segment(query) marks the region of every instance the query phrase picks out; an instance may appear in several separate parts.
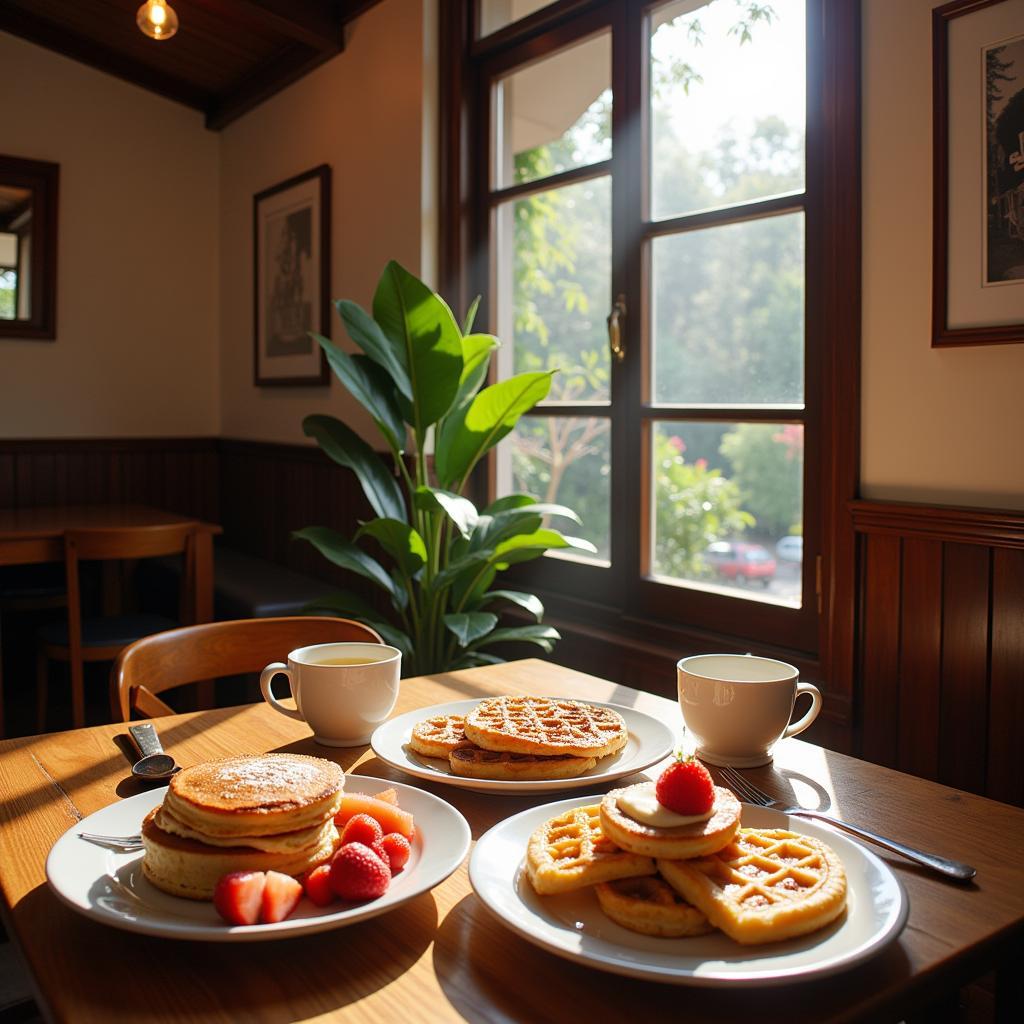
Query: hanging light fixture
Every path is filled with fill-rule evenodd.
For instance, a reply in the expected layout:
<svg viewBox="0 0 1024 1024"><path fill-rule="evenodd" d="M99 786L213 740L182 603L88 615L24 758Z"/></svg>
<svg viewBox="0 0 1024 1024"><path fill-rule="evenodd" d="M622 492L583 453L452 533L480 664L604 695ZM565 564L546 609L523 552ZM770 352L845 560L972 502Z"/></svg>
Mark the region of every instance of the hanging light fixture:
<svg viewBox="0 0 1024 1024"><path fill-rule="evenodd" d="M178 31L178 17L173 8L164 0L147 0L138 8L136 20L138 26L143 33L153 39L160 41L171 38Z"/></svg>

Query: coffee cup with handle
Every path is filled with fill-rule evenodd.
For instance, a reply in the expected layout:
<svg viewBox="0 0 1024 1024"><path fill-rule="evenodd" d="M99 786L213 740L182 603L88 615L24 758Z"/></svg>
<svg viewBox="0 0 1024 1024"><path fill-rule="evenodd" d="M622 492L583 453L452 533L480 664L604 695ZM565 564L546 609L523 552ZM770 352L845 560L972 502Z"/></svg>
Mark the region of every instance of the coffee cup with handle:
<svg viewBox="0 0 1024 1024"><path fill-rule="evenodd" d="M394 707L399 691L401 652L396 648L381 644L361 642L342 642L307 646L291 651L286 663L272 663L263 670L260 681L262 695L269 705L282 714L306 723L312 729L316 742L328 746L346 747L366 744L375 728L387 719ZM272 687L277 674L288 678L296 705L295 709L283 705L275 696Z"/></svg>
<svg viewBox="0 0 1024 1024"><path fill-rule="evenodd" d="M772 749L778 740L798 734L810 726L819 714L822 703L820 691L812 684L800 681L798 669L784 662L750 655L710 654L683 658L677 665L679 702L687 732L697 746L696 755L708 763L721 766L756 767L772 761ZM811 697L811 706L799 721L790 722L797 696L804 693Z"/></svg>

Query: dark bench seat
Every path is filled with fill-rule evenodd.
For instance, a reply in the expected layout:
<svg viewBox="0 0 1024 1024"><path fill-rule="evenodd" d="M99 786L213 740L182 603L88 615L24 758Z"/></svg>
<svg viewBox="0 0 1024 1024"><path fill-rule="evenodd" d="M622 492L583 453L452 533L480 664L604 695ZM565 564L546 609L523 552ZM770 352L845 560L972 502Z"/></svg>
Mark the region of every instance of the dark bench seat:
<svg viewBox="0 0 1024 1024"><path fill-rule="evenodd" d="M217 621L248 618L263 618L299 614L308 603L335 591L332 585L271 562L219 545L215 550L214 565L214 614ZM162 605L177 600L181 572L180 559L148 559L140 564L140 592L147 596L147 605L154 601Z"/></svg>

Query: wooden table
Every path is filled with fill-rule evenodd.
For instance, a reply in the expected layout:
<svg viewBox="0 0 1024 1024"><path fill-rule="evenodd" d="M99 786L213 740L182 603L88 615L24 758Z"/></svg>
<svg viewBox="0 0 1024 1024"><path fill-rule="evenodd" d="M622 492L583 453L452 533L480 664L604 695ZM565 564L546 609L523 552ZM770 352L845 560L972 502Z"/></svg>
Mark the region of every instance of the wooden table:
<svg viewBox="0 0 1024 1024"><path fill-rule="evenodd" d="M978 868L976 883L965 886L947 882L876 849L893 867L910 895L910 920L900 939L874 960L841 975L774 989L697 989L634 981L567 962L521 940L492 916L470 890L465 864L441 886L388 914L341 930L291 940L237 945L176 942L125 933L83 918L59 903L44 881L44 861L51 844L81 816L138 791L116 741L125 727L112 725L0 743L0 904L32 970L45 1013L53 1020L83 1022L283 1022L325 1020L352 1022L511 1021L580 1021L795 1022L896 1020L1018 951L1024 926L1024 811L852 759L794 739L780 745L774 765L749 773L754 782L782 797L830 801L835 812L907 842L972 863ZM475 839L497 822L548 797L504 797L427 784L392 771L365 748L333 750L316 746L305 727L260 704L160 719L165 746L184 764L243 752L281 750L330 756L350 772L411 782L444 797L466 814ZM404 681L396 713L446 701L504 693L560 694L623 703L677 725L678 709L672 702L533 659L520 662Z"/></svg>

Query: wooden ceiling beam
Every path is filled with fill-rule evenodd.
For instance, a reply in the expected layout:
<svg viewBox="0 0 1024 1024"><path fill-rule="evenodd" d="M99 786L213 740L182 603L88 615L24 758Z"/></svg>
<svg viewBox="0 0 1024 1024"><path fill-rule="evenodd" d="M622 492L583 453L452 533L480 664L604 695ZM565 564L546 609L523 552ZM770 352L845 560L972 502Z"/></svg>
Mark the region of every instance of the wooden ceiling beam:
<svg viewBox="0 0 1024 1024"><path fill-rule="evenodd" d="M315 50L335 54L343 50L344 38L342 10L343 4L336 0L224 0L195 0L228 23L235 21L252 29L286 38Z"/></svg>
<svg viewBox="0 0 1024 1024"><path fill-rule="evenodd" d="M202 111L207 111L213 99L208 92L185 80L164 72L93 40L72 32L22 8L13 8L0 4L0 29L57 52L170 99Z"/></svg>

